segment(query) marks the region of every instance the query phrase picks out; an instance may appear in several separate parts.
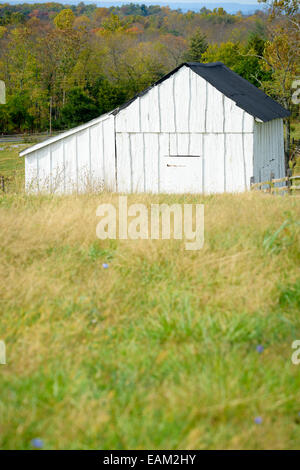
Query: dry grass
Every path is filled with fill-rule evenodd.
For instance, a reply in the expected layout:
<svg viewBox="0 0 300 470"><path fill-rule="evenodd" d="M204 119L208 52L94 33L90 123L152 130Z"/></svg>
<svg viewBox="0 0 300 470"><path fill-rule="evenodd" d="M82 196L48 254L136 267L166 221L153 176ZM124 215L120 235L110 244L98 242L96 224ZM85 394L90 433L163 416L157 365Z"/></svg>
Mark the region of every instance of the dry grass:
<svg viewBox="0 0 300 470"><path fill-rule="evenodd" d="M78 448L126 449L131 448L299 448L300 369L291 362L291 341L300 338L299 214L300 200L295 197L278 197L262 194L224 195L202 198L198 196L169 196L131 195L127 202L205 203L205 246L198 252L185 251L183 241L101 241L96 238L96 207L103 202L118 203L118 195L106 194L65 197L12 195L0 196L1 239L0 271L1 307L0 337L7 344L7 366L1 366L0 438L1 448L28 449L32 438L40 436L49 449ZM291 223L274 237L275 232L287 220ZM260 343L266 348L260 355L255 349ZM262 425L255 424L254 416L262 416ZM109 269L103 269L102 263L109 263Z"/></svg>

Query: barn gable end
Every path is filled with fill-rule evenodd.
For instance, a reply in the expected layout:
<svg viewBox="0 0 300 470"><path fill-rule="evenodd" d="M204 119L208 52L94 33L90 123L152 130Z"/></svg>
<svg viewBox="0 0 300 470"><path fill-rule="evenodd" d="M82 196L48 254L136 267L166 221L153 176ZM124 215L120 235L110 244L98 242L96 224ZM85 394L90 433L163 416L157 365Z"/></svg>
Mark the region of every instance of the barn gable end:
<svg viewBox="0 0 300 470"><path fill-rule="evenodd" d="M117 186L119 191L130 192L134 191L159 192L207 192L242 191L248 188L253 171L253 134L254 118L235 104L233 100L226 96L187 66L183 66L174 73L122 108L116 114ZM183 159L176 172L176 162L171 159L185 156L184 163L191 169L183 176ZM191 181L195 172L200 180L198 186ZM189 184L182 184L182 178L190 179ZM151 178L146 176L151 172Z"/></svg>
<svg viewBox="0 0 300 470"><path fill-rule="evenodd" d="M189 132L212 133L235 132L253 132L253 117L242 109L231 99L226 96L187 66L183 66L168 78L149 89L145 94L138 96L125 107L121 108L115 112L116 118L116 132Z"/></svg>

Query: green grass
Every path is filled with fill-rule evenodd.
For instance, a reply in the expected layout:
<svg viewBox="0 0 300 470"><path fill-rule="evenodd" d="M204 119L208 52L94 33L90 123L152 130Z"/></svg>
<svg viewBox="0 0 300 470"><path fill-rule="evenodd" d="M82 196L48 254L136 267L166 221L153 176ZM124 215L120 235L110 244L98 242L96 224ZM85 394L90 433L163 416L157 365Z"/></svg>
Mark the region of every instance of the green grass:
<svg viewBox="0 0 300 470"><path fill-rule="evenodd" d="M16 174L24 175L24 158L19 158L19 153L25 148L29 146L28 144L6 143L0 143L0 175L9 176L13 176Z"/></svg>
<svg viewBox="0 0 300 470"><path fill-rule="evenodd" d="M0 262L1 317L0 338L5 340L7 348L7 365L1 366L0 445L2 449L29 449L31 439L41 437L46 449L165 449L212 449L216 448L265 449L299 448L300 430L300 367L291 363L292 341L300 338L299 216L300 206L298 197L278 197L262 194L225 195L208 197L131 195L128 202L205 203L205 246L198 252L185 251L182 241L139 241L97 240L95 233L97 223L96 208L102 202L118 203L118 195L101 194L63 197L45 196L3 195L0 200L1 239ZM262 425L254 422L256 416L262 416ZM265 346L262 354L256 351L258 345ZM109 269L103 269L102 263L109 263Z"/></svg>
<svg viewBox="0 0 300 470"><path fill-rule="evenodd" d="M218 448L299 449L300 429L300 366L291 364L292 342L300 337L300 316L299 235L300 203L298 197L276 197L258 193L204 197L131 195L128 202L205 203L205 246L198 252L185 251L182 241L101 241L96 238L96 205L105 202L118 203L118 195L109 194L55 197L49 195L29 196L20 193L0 195L1 244L0 249L0 339L5 339L7 350L7 365L1 365L0 444L1 449L29 449L31 439L41 437L46 449L127 449L131 448L210 449ZM18 154L22 147L0 144L5 150L0 151L0 174L23 177L24 165ZM258 415L262 418L262 425L253 421ZM259 344L265 347L261 354L256 349ZM109 269L103 269L102 263L109 263Z"/></svg>
<svg viewBox="0 0 300 470"><path fill-rule="evenodd" d="M291 123L291 137L297 140L299 140L300 138L300 121L298 120L296 120Z"/></svg>

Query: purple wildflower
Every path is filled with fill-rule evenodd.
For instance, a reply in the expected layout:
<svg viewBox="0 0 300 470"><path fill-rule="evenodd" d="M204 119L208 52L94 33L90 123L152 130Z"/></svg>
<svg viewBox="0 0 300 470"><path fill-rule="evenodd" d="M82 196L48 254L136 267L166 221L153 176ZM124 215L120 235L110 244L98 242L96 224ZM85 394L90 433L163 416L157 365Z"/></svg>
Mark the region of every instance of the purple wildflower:
<svg viewBox="0 0 300 470"><path fill-rule="evenodd" d="M38 438L35 438L31 440L31 443L32 447L39 449L43 448L44 443L43 443L42 439Z"/></svg>
<svg viewBox="0 0 300 470"><path fill-rule="evenodd" d="M258 416L256 418L255 416L254 422L257 424L262 424L262 417Z"/></svg>
<svg viewBox="0 0 300 470"><path fill-rule="evenodd" d="M256 350L258 353L262 353L264 351L264 347L262 345L258 345L256 348Z"/></svg>

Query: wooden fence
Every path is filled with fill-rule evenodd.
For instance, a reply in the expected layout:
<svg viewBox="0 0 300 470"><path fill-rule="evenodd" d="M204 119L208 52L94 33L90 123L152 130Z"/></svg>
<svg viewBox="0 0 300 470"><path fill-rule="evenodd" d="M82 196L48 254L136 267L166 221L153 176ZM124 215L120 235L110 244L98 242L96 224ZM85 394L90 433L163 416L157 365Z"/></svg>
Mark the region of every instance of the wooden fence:
<svg viewBox="0 0 300 470"><path fill-rule="evenodd" d="M0 193L3 192L8 192L8 188L10 183L11 183L12 178L8 176L0 175Z"/></svg>
<svg viewBox="0 0 300 470"><path fill-rule="evenodd" d="M65 130L61 130L63 131L56 131L51 133L47 132L36 133L18 134L14 134L10 135L6 134L0 134L0 144L3 143L29 143L40 142L58 134L65 132Z"/></svg>
<svg viewBox="0 0 300 470"><path fill-rule="evenodd" d="M0 175L0 191L5 192L5 177L2 175Z"/></svg>
<svg viewBox="0 0 300 470"><path fill-rule="evenodd" d="M298 190L300 190L300 184L298 185L296 184L298 180L300 183L300 175L291 175L291 170L288 171L288 176L281 178L277 179L273 178L268 181L261 182L257 183L251 183L251 190L260 190L264 192L275 193L279 192L284 191L288 193L293 194ZM274 186L278 183L285 183L285 185L279 186Z"/></svg>

